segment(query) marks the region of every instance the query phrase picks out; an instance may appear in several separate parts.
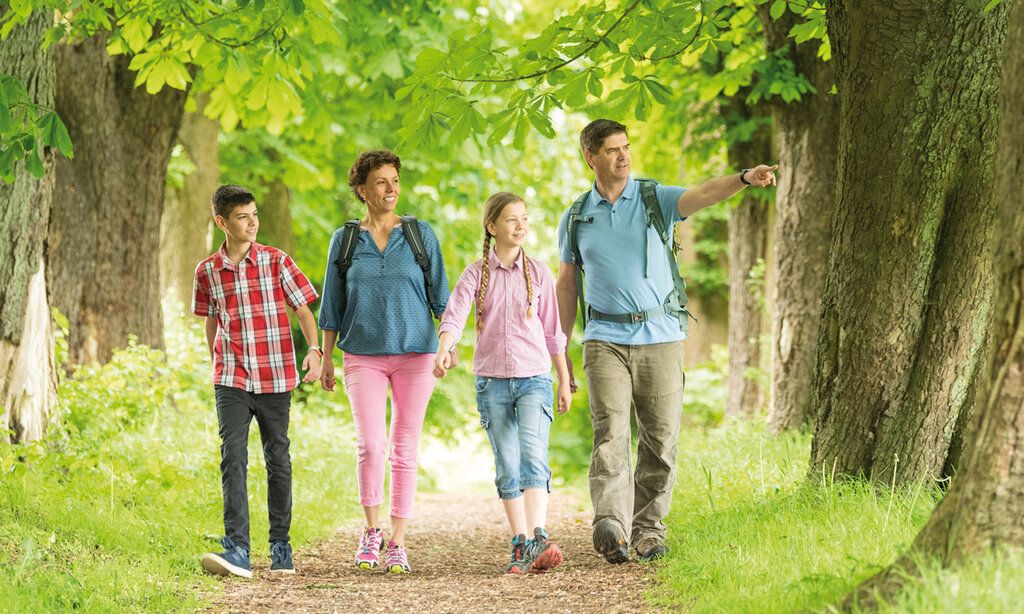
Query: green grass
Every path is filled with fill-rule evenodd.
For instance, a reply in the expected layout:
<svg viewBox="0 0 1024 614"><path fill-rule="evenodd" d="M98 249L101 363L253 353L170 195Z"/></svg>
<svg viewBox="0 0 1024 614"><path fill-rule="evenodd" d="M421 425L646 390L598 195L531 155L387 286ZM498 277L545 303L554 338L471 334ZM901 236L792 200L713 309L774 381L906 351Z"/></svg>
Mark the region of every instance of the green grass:
<svg viewBox="0 0 1024 614"><path fill-rule="evenodd" d="M175 611L201 608L200 594L216 589L216 581L202 574L198 555L217 546L207 536L222 534L218 436L209 363L195 329L178 333L166 354L135 345L117 354L107 365L82 369L61 384L61 426L39 445L27 446L0 445L0 603L4 611ZM354 477L354 438L350 421L342 418L336 404L345 402L343 396L312 395L307 402L293 403L291 429L293 469L293 542L298 548L357 516ZM249 486L253 556L256 563L267 563L266 476L255 423L251 431Z"/></svg>
<svg viewBox="0 0 1024 614"><path fill-rule="evenodd" d="M894 561L912 542L942 494L936 488L920 486L893 491L859 482L832 482L828 476L806 477L810 440L808 435L769 436L763 429L764 420L757 419L686 429L680 440L679 469L671 514L668 520L670 556L657 565L657 585L647 593L652 605L695 612L788 612L827 611L864 580ZM934 562L923 562L924 577L908 580L905 592L881 608L884 612L1019 612L1024 599L1024 552L996 552L953 570L939 568Z"/></svg>
<svg viewBox="0 0 1024 614"><path fill-rule="evenodd" d="M743 422L727 422L718 427L690 429L681 437L678 475L672 514L668 519L671 556L658 568L658 586L649 594L652 601L660 606L692 608L693 612L793 612L823 609L892 560L907 547L927 518L938 497L935 489L919 488L892 493L857 482L833 483L825 476L805 481L810 437L802 435L769 436L764 433L762 420L755 419Z"/></svg>

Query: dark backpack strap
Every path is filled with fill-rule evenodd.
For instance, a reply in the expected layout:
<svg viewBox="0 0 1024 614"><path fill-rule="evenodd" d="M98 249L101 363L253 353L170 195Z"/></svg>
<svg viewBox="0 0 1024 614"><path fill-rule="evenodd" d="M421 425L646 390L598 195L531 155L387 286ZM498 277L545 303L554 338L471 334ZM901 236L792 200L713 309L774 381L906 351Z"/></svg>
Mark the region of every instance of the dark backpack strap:
<svg viewBox="0 0 1024 614"><path fill-rule="evenodd" d="M402 229L407 242L413 251L416 262L422 271L428 303L428 308L432 314L436 300L435 290L432 284L430 273L430 263L421 234L417 218L411 215L404 215L400 217Z"/></svg>
<svg viewBox="0 0 1024 614"><path fill-rule="evenodd" d="M340 305L342 316L347 305L347 272L351 266L354 253L360 230L360 219L353 219L345 222L340 251L335 263L341 281L340 294Z"/></svg>
<svg viewBox="0 0 1024 614"><path fill-rule="evenodd" d="M657 197L657 182L647 179L639 179L641 197L646 213L648 225L654 228L663 244L673 279L673 290L666 299L665 303L675 314L679 322L681 329L685 331L688 327L688 319L690 315L687 309L688 299L686 293L684 280L680 276L675 254L672 248L668 226L666 222Z"/></svg>
<svg viewBox="0 0 1024 614"><path fill-rule="evenodd" d="M593 216L582 216L582 209L590 194L589 191L580 195L569 209L567 224L567 237L573 262L576 268L576 287L580 309L585 326L588 319L584 298L583 277L583 264L579 247L578 234L581 223L593 223Z"/></svg>

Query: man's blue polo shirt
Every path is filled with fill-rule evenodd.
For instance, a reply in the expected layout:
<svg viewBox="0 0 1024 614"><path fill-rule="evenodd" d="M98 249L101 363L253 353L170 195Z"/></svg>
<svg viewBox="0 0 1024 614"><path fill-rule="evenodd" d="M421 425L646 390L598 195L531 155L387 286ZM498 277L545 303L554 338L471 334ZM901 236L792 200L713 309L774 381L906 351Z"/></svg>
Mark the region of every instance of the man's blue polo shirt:
<svg viewBox="0 0 1024 614"><path fill-rule="evenodd" d="M584 267L584 291L586 303L602 313L616 314L638 312L654 308L662 304L673 288L673 279L661 240L654 229L649 228L637 181L630 177L620 198L611 204L599 194L595 182L580 214L594 217L593 222L579 224L578 243ZM642 323L619 323L590 319L585 330L583 340L600 340L619 344L640 345L678 341L686 338L674 316L664 315ZM686 191L681 186L658 185L657 195L665 220L669 225L682 219L678 211L678 199ZM572 255L567 236L568 209L559 222L558 235L561 262L572 263Z"/></svg>

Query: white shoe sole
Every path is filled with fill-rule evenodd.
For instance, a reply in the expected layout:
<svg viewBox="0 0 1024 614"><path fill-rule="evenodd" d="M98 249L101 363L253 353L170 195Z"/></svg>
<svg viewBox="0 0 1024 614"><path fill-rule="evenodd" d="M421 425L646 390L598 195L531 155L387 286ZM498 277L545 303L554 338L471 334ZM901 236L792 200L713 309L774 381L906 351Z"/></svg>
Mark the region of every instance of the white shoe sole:
<svg viewBox="0 0 1024 614"><path fill-rule="evenodd" d="M296 573L294 569L271 569L269 573L275 574L279 574L290 575Z"/></svg>
<svg viewBox="0 0 1024 614"><path fill-rule="evenodd" d="M252 578L252 571L233 565L218 555L211 553L205 553L202 558L202 567L208 572L215 575L228 576L232 575L247 578Z"/></svg>

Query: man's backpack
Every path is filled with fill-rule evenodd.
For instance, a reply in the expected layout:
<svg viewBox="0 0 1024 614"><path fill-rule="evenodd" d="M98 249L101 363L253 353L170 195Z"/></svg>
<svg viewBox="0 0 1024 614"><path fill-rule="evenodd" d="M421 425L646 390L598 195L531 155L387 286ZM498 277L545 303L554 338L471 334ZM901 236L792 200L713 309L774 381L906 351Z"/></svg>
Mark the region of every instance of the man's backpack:
<svg viewBox="0 0 1024 614"><path fill-rule="evenodd" d="M580 225L593 222L593 216L582 216L582 209L590 194L590 190L579 196L569 210L567 225L567 234L573 262L576 267L576 285L580 308L583 314L585 324L591 319L595 319L623 323L641 323L662 315L670 315L678 319L681 331L687 332L689 315L687 308L687 297L684 282L679 273L678 266L670 240L669 229L658 201L656 192L657 182L647 179L638 179L640 194L645 209L648 226L656 231L663 244L673 278L673 288L662 305L645 311L622 314L606 314L586 306L584 299L583 280L584 269L578 241Z"/></svg>
<svg viewBox="0 0 1024 614"><path fill-rule="evenodd" d="M402 230L406 240L413 252L417 264L422 271L430 314L440 317L440 314L433 314L433 306L437 301L430 274L430 263L420 231L417 218L411 215L400 216ZM360 219L352 219L345 223L339 254L335 262L341 280L340 297L340 310L344 315L347 301L347 273L352 264L353 256L360 229Z"/></svg>

